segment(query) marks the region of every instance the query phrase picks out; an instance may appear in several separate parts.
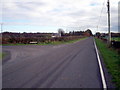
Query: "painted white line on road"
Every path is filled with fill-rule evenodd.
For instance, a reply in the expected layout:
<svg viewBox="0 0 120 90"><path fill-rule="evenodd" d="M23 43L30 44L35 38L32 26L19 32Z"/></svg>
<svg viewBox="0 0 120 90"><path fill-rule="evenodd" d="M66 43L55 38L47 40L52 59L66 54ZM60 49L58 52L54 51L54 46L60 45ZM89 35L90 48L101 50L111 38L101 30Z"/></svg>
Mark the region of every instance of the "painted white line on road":
<svg viewBox="0 0 120 90"><path fill-rule="evenodd" d="M103 70L101 62L98 51L95 41L94 39L94 43L96 51L98 61L100 70L102 81L103 86L104 90L107 90L107 87L105 79Z"/></svg>

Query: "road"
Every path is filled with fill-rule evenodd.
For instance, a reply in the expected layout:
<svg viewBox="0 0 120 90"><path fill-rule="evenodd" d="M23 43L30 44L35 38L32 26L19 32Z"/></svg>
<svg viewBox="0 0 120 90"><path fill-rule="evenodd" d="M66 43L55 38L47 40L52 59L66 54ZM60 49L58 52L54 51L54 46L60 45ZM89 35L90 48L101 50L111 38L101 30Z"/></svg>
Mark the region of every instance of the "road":
<svg viewBox="0 0 120 90"><path fill-rule="evenodd" d="M9 51L11 54L11 58L9 58L9 60L3 64L3 88L100 88L103 86L102 85L99 68L95 50L94 42L92 37L86 39L72 44L60 45L52 45L42 46L36 45L16 46L3 46L3 51Z"/></svg>

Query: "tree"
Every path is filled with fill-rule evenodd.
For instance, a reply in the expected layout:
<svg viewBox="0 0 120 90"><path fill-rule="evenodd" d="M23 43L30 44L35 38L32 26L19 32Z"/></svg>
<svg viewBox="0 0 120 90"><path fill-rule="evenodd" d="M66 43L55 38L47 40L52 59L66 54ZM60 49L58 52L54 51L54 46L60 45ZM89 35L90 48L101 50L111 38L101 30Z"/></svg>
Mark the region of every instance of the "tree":
<svg viewBox="0 0 120 90"><path fill-rule="evenodd" d="M98 38L101 36L100 32L97 32L96 34L96 38L97 36Z"/></svg>
<svg viewBox="0 0 120 90"><path fill-rule="evenodd" d="M93 35L91 30L89 29L88 28L85 32L89 33L91 37Z"/></svg>
<svg viewBox="0 0 120 90"><path fill-rule="evenodd" d="M60 28L59 27L58 32L60 35L60 36L64 36L65 31L62 29Z"/></svg>

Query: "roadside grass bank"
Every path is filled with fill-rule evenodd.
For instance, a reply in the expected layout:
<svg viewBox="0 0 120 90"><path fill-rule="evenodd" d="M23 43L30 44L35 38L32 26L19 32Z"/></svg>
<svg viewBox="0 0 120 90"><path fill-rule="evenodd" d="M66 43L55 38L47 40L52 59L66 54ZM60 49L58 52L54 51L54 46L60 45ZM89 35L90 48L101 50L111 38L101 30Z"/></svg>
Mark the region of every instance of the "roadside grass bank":
<svg viewBox="0 0 120 90"><path fill-rule="evenodd" d="M65 41L57 41L44 43L39 43L36 45L54 45L67 44L74 43L78 41L86 39L87 37L83 38L81 38L73 40Z"/></svg>
<svg viewBox="0 0 120 90"><path fill-rule="evenodd" d="M112 37L111 39L115 41L120 41L120 37Z"/></svg>
<svg viewBox="0 0 120 90"><path fill-rule="evenodd" d="M120 55L112 48L108 48L108 45L107 47L106 42L105 44L102 40L95 38L96 43L99 50L103 58L105 64L108 70L108 71L112 76L112 80L116 85L116 87L120 89Z"/></svg>
<svg viewBox="0 0 120 90"><path fill-rule="evenodd" d="M62 41L55 41L47 42L43 42L36 44L23 44L19 43L15 44L1 44L4 46L10 46L23 45L54 45L67 44L74 43L78 41L86 39L88 37L84 37L84 38L75 39L75 40Z"/></svg>

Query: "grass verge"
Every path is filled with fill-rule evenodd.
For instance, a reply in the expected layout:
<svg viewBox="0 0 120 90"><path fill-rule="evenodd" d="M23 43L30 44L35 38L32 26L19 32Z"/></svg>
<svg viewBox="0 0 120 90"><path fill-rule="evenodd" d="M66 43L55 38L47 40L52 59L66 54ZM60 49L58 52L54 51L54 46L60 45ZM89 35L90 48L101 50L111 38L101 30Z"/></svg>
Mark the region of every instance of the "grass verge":
<svg viewBox="0 0 120 90"><path fill-rule="evenodd" d="M120 41L120 37L112 37L111 39L116 41Z"/></svg>
<svg viewBox="0 0 120 90"><path fill-rule="evenodd" d="M67 44L76 42L82 40L86 39L88 37L83 37L85 38L74 39L76 40L64 41L57 41L44 43L42 42L43 43L33 44L3 44L3 46L10 46L23 45L54 45Z"/></svg>
<svg viewBox="0 0 120 90"><path fill-rule="evenodd" d="M96 38L95 39L96 43L99 50L103 58L105 64L108 70L108 71L112 76L112 80L116 85L117 88L120 88L120 56L114 49L110 48L107 47L106 43L105 43L102 41Z"/></svg>
<svg viewBox="0 0 120 90"><path fill-rule="evenodd" d="M40 43L37 45L54 45L67 44L74 43L78 41L86 39L87 38L79 38L81 39L77 39L68 41L58 41L45 43Z"/></svg>

